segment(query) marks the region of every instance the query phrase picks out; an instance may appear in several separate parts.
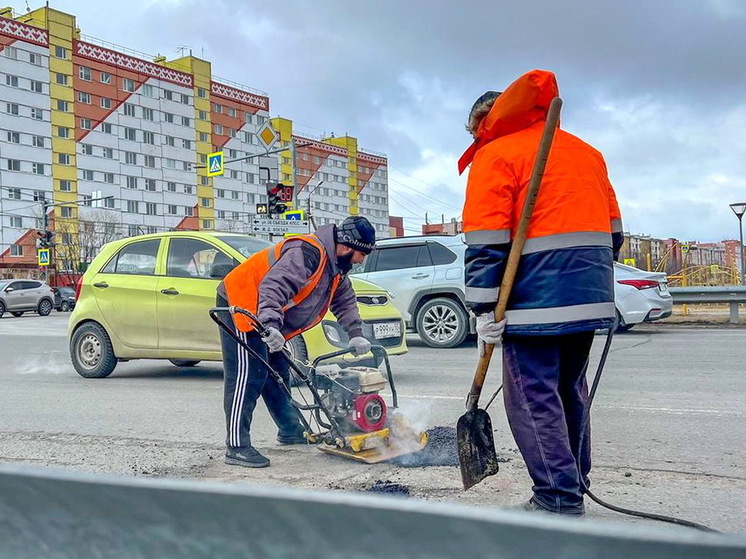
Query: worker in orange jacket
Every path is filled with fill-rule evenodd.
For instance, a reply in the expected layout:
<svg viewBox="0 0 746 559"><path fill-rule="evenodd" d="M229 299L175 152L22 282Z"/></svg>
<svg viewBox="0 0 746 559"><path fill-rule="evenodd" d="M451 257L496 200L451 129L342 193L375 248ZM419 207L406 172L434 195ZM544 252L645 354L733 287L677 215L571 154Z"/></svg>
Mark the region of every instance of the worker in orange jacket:
<svg viewBox="0 0 746 559"><path fill-rule="evenodd" d="M217 307L237 306L255 313L267 330L262 337L244 315L232 314L231 326L238 337L266 360L288 385L290 380L289 365L282 351L286 341L318 324L330 309L349 338L349 346L357 356L368 352L372 345L364 336L356 298L348 274L354 264L361 263L375 246L375 229L365 217L351 216L338 226L331 224L318 228L314 234L291 237L251 256L228 274L217 288ZM224 367L224 408L226 420L226 464L256 468L270 466L270 461L252 446L250 431L253 413L260 394L278 428L277 440L281 444L301 444L306 442L298 410L292 405L289 395L268 372L265 366L221 328L221 343Z"/></svg>
<svg viewBox="0 0 746 559"><path fill-rule="evenodd" d="M559 94L553 73L536 69L520 77L502 93L491 91L479 97L470 111L467 129L475 140L459 161L460 173L470 164L463 218L467 250L465 258L467 304L476 316L479 350L487 343L503 345L504 400L510 427L533 481L533 496L522 508L572 515L584 514L583 495L591 465L589 427L581 434L588 389L585 375L595 329L611 328L615 318L613 264L623 241L621 215L602 155L591 146L561 128L556 131L504 321L495 323L494 311L512 240L515 235L551 100Z"/></svg>

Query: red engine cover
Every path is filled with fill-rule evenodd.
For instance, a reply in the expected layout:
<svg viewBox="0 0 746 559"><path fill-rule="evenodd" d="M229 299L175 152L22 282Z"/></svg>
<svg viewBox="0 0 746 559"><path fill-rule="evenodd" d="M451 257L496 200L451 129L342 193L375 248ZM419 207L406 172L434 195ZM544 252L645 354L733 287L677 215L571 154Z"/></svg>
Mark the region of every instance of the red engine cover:
<svg viewBox="0 0 746 559"><path fill-rule="evenodd" d="M378 430L384 427L387 417L387 408L385 402L381 396L377 394L365 394L354 397L354 423L364 432L369 432Z"/></svg>

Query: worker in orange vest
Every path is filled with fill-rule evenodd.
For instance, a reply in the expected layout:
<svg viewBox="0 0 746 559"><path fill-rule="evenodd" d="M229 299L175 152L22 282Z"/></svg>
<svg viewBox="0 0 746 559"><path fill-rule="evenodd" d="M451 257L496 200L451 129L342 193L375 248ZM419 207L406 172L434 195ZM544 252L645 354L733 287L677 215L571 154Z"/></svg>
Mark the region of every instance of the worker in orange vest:
<svg viewBox="0 0 746 559"><path fill-rule="evenodd" d="M465 257L467 303L475 316L480 349L487 343L503 345L503 395L510 427L534 483L532 497L522 508L572 515L584 514L583 490L590 482L590 428L581 435L588 390L585 373L595 330L613 327L615 312L612 267L623 241L621 215L602 155L587 143L561 129L556 131L504 320L495 323L494 311L512 240L516 232L550 103L559 93L553 73L536 69L520 77L502 93L491 91L479 97L470 111L467 128L475 140L459 161L460 173L470 164L463 218L467 249Z"/></svg>
<svg viewBox="0 0 746 559"><path fill-rule="evenodd" d="M356 355L367 353L372 346L364 336L356 299L348 274L353 264L361 263L375 246L375 230L368 220L359 216L348 217L339 227L332 224L320 227L314 234L291 237L250 257L230 272L218 287L217 306L223 307L231 305L244 308L256 314L268 331L262 338L244 315L233 314L233 327L237 335L279 372L288 387L290 381L289 364L281 351L286 341L318 324L330 308L349 338L349 345ZM227 429L225 463L257 468L269 466L270 461L252 446L250 429L254 409L260 394L279 429L277 439L280 444L301 444L306 443L297 410L292 404L289 395L268 372L265 367L227 333L220 329L224 368L224 407Z"/></svg>

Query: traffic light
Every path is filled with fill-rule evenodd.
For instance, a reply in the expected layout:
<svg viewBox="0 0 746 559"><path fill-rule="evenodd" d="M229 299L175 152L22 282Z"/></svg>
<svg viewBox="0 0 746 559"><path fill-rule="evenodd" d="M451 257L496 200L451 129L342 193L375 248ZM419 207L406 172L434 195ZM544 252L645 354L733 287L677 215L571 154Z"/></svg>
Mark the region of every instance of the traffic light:
<svg viewBox="0 0 746 559"><path fill-rule="evenodd" d="M293 186L280 183L267 183L267 190L268 201L267 206L267 213L271 215L284 213L287 209L287 205L283 202L291 202L293 195Z"/></svg>
<svg viewBox="0 0 746 559"><path fill-rule="evenodd" d="M45 231L37 230L37 246L41 248L47 248L55 246L54 240L54 232L47 230Z"/></svg>

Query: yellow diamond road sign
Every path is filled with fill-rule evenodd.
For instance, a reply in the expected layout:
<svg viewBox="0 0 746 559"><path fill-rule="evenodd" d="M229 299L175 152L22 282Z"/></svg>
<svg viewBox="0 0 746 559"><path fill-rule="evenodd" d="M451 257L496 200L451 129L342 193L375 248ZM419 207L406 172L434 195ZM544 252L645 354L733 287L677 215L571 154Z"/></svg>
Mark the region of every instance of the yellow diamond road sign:
<svg viewBox="0 0 746 559"><path fill-rule="evenodd" d="M223 175L224 171L224 159L222 150L208 155L208 160L207 175L212 176Z"/></svg>
<svg viewBox="0 0 746 559"><path fill-rule="evenodd" d="M278 138L277 134L274 130L269 123L265 123L257 132L256 135L260 143L265 149L265 150L269 150Z"/></svg>

